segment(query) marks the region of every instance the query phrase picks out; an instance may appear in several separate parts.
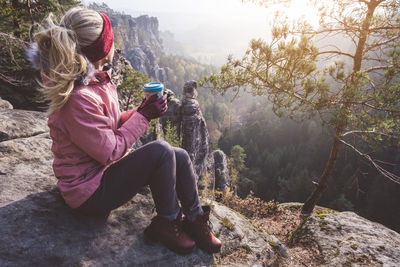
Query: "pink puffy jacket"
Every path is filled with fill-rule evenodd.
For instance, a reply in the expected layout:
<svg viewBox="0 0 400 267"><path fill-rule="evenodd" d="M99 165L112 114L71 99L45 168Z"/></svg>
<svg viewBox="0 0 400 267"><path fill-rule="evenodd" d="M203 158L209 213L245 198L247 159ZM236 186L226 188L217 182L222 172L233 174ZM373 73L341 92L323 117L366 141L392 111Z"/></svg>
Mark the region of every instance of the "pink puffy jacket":
<svg viewBox="0 0 400 267"><path fill-rule="evenodd" d="M50 116L48 122L51 137L53 141L52 150L54 155L53 168L55 176L59 179L57 184L62 196L71 208L77 208L93 194L100 184L101 178L104 172L109 166L122 158L134 143L149 127L149 123L145 117L139 113L135 109L121 114L119 107L118 97L116 87L110 80L110 72L97 71L94 77L88 85L80 85L75 87L67 102L61 109Z"/></svg>

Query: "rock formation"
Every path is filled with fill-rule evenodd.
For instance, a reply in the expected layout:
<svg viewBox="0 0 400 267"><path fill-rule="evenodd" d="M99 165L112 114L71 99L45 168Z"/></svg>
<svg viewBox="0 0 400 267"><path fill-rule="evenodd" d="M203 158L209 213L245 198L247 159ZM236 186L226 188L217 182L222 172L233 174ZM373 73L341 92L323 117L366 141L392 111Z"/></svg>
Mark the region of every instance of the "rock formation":
<svg viewBox="0 0 400 267"><path fill-rule="evenodd" d="M372 222L352 212L340 212L320 207L316 207L315 212L304 224L299 238L303 238L303 234L309 239L317 245L319 250L324 258L324 266L383 266L392 267L399 266L400 252L400 234L378 223ZM302 203L284 203L280 205L287 208L301 207Z"/></svg>
<svg viewBox="0 0 400 267"><path fill-rule="evenodd" d="M226 156L224 152L220 150L213 151L213 155L215 163L215 189L222 191L223 191L227 189L232 189L232 186L230 180L227 161Z"/></svg>
<svg viewBox="0 0 400 267"><path fill-rule="evenodd" d="M119 13L114 11L104 4L100 5L92 2L88 7L105 13L109 16L114 32L115 40L117 47L121 49L125 57L131 62L133 69L146 74L154 80L162 82L167 82L169 70L159 66L157 58L163 52L162 42L159 35L159 23L157 18L144 15L134 18L132 16Z"/></svg>
<svg viewBox="0 0 400 267"><path fill-rule="evenodd" d="M112 70L113 68L112 75L112 80L114 84L118 87L123 81L124 76L124 72L128 69L133 69L129 61L124 57L123 58L122 51L119 49L115 49L114 56L112 64Z"/></svg>
<svg viewBox="0 0 400 267"><path fill-rule="evenodd" d="M11 103L7 101L0 98L0 110L7 109L13 109L13 107Z"/></svg>
<svg viewBox="0 0 400 267"><path fill-rule="evenodd" d="M19 138L27 136L31 136L40 134L48 131L46 116L44 113L36 111L17 110L9 109L0 110L0 141L2 141Z"/></svg>
<svg viewBox="0 0 400 267"><path fill-rule="evenodd" d="M197 94L196 89L197 85L195 81L187 81L183 90L184 97L182 102L176 98L174 93L168 89L166 91L168 95L168 111L160 120L162 126L165 130L168 121L175 127L177 136L182 138L182 147L187 150L191 158L197 175L200 188L206 185L212 189L224 190L231 187L226 157L223 151L218 151L213 154L211 150L210 141L204 118L199 107L198 101L196 99ZM202 180L206 177L207 181ZM218 156L212 156L216 154Z"/></svg>
<svg viewBox="0 0 400 267"><path fill-rule="evenodd" d="M165 130L165 126L166 128L168 120L171 124L171 126L176 128L176 135L181 138L181 133L182 111L182 105L180 100L176 98L174 93L170 90L166 89L168 105L168 109L166 113L160 118L160 123Z"/></svg>
<svg viewBox="0 0 400 267"><path fill-rule="evenodd" d="M224 243L221 253L214 257L196 248L194 253L184 256L173 253L161 245L146 242L142 233L154 215L152 211L154 204L148 189L137 195L128 203L112 212L108 218L88 218L77 215L66 206L55 187L57 180L53 174L52 167L51 140L47 132L36 136L33 131L22 136L14 136L14 139L0 142L0 266L134 266L138 265L151 266L209 266L217 264L221 258L244 249L250 254L243 253L247 264L262 267L262 262L275 253L270 244L274 241L274 237L259 231L241 215L217 203L212 202L213 208L211 218L214 231ZM20 127L11 121L7 126L10 132L16 132ZM37 118L37 122L44 126L47 119L43 116ZM21 116L27 115L26 119L31 119L30 113L23 114L16 110L10 110ZM4 124L1 124L0 131L4 131Z"/></svg>
<svg viewBox="0 0 400 267"><path fill-rule="evenodd" d="M209 136L205 120L200 109L198 101L195 99L197 95L196 89L198 84L194 81L189 81L184 84L183 93L184 97L182 101L182 123L181 127L182 137L182 146L189 154L193 163L195 171L198 177L198 183L209 188L214 188L215 177L214 160L213 158Z"/></svg>

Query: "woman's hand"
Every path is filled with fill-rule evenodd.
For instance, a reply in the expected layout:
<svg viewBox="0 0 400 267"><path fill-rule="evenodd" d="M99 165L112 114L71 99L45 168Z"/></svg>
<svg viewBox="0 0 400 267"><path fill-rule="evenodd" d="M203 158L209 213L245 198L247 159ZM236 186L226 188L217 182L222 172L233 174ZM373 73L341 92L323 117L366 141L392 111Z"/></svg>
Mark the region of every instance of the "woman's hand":
<svg viewBox="0 0 400 267"><path fill-rule="evenodd" d="M137 111L140 113L149 121L152 119L160 117L165 114L168 108L167 105L167 94L164 94L159 100L157 94L155 94L151 96L151 97L143 99L143 100Z"/></svg>

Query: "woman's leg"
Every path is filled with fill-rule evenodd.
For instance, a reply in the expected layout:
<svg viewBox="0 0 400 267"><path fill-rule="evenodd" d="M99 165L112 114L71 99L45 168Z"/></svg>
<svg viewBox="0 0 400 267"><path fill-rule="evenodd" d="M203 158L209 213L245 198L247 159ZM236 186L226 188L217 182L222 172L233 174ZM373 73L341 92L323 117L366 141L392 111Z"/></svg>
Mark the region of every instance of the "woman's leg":
<svg viewBox="0 0 400 267"><path fill-rule="evenodd" d="M176 160L174 151L168 143L163 141L154 141L143 146L134 151L124 158L107 169L103 176L100 187L96 191L78 210L90 214L106 214L130 200L144 185L150 185L158 216L171 220L176 218L180 209L176 192Z"/></svg>
<svg viewBox="0 0 400 267"><path fill-rule="evenodd" d="M222 245L221 241L212 234L208 225L209 218L211 210L209 206L201 206L199 200L195 176L190 158L187 152L182 149L173 147L177 163L177 168L176 177L177 182L176 187L177 193L182 205L183 212L185 213L186 217L182 223L182 227L187 234L195 241L197 246L210 253L216 253L220 251Z"/></svg>
<svg viewBox="0 0 400 267"><path fill-rule="evenodd" d="M196 219L197 215L203 214L199 198L196 180L194 172L192 163L189 155L186 150L176 147L172 147L175 153L176 163L176 188L177 194L182 206L183 212L188 219L192 221Z"/></svg>

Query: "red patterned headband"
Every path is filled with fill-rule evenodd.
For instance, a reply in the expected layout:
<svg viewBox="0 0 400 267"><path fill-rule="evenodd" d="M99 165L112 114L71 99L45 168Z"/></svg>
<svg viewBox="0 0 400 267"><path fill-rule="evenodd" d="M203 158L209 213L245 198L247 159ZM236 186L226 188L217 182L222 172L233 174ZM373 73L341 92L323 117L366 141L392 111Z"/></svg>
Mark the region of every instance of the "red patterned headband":
<svg viewBox="0 0 400 267"><path fill-rule="evenodd" d="M82 48L81 49L81 50L84 54L91 62L95 62L107 56L110 51L113 44L114 38L113 32L109 18L103 13L99 13L101 16L103 20L103 29L101 34L99 38L92 44L86 47Z"/></svg>

